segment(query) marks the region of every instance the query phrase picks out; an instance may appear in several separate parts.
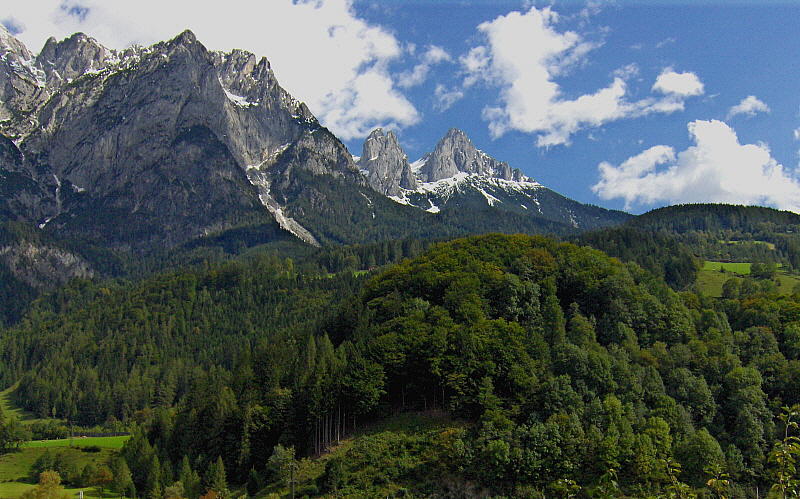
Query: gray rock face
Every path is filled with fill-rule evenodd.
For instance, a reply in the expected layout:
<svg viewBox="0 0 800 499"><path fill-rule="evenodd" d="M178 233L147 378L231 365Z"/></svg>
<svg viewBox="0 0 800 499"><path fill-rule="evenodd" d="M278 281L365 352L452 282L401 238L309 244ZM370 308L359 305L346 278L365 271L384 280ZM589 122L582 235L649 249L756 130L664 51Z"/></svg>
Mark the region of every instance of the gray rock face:
<svg viewBox="0 0 800 499"><path fill-rule="evenodd" d="M507 163L497 160L477 149L463 131L453 128L439 142L433 152L426 156L424 165L419 172L421 180L425 182L432 182L454 176L460 172L480 174L488 177L518 181L526 180L524 176L520 170L511 168Z"/></svg>
<svg viewBox="0 0 800 499"><path fill-rule="evenodd" d="M398 196L401 192L401 188L408 189L417 189L416 179L411 169L406 155L398 142L396 135L390 131L386 133L380 128L373 131L364 142L362 155L358 162L358 167L367 172L367 181L373 189L387 196Z"/></svg>
<svg viewBox="0 0 800 499"><path fill-rule="evenodd" d="M21 241L11 245L0 246L0 260L16 278L34 288L41 290L51 290L75 278L89 279L95 275L89 264L80 257L66 250L46 245L40 245L27 241Z"/></svg>
<svg viewBox="0 0 800 499"><path fill-rule="evenodd" d="M81 33L60 42L50 39L37 58L5 31L0 39L7 52L8 67L0 67L0 84L4 84L3 102L12 118L0 126L0 176L0 217L32 222L60 234L83 237L116 247L139 248L176 245L186 240L246 222L273 218L284 228L313 244L314 237L281 209L270 193L274 182L286 184L298 168L315 174L346 175L359 182L357 168L341 142L322 128L307 107L280 87L267 60L237 49L229 53L209 52L188 30L172 40L144 48L135 47L121 52L109 50Z"/></svg>
<svg viewBox="0 0 800 499"><path fill-rule="evenodd" d="M576 229L599 227L623 221L626 215L579 203L560 195L525 176L520 170L511 168L507 163L497 160L476 148L463 131L453 128L438 142L433 152L426 155L412 169L394 135L378 129L372 132L364 144L359 164L369 183L374 190L394 197L397 202L415 207L430 213L438 213L447 208L450 212L477 213L485 210L487 205L496 209L496 214L510 213L523 218L556 223ZM400 183L406 171L414 182Z"/></svg>
<svg viewBox="0 0 800 499"><path fill-rule="evenodd" d="M497 160L477 149L463 131L453 128L436 144L435 150L421 159L422 164L417 173L413 171L403 150L393 132L385 132L380 128L373 131L364 142L362 155L357 164L365 175L370 186L375 190L389 196L399 196L405 190L416 190L420 183L428 183L453 177L460 173L475 174L487 178L521 182L531 181L520 170L511 168L507 163Z"/></svg>
<svg viewBox="0 0 800 499"><path fill-rule="evenodd" d="M11 35L5 27L0 24L0 121L23 121L30 112L47 97L44 72L36 65L34 56L21 42Z"/></svg>
<svg viewBox="0 0 800 499"><path fill-rule="evenodd" d="M60 42L51 37L46 42L42 50L36 58L36 65L46 74L46 86L51 89L56 89L62 85L68 83L85 74L102 70L119 62L116 51L108 49L92 38L82 33L77 33Z"/></svg>
<svg viewBox="0 0 800 499"><path fill-rule="evenodd" d="M76 238L96 245L144 252L177 245L197 237L239 226L269 226L268 232L282 238L278 227L311 244L369 242L388 237L401 237L428 215L373 194L370 189L433 213L448 204L465 208L515 205L520 213L538 205L540 187L515 170L476 149L462 131L450 130L419 169L412 169L394 133L375 130L366 143L358 166L343 144L317 121L308 108L280 87L268 61L240 49L225 53L208 51L189 31L152 46L115 51L80 33L61 41L50 39L37 57L0 26L0 221L13 220L30 223L58 237ZM470 174L468 184L448 181L441 186L423 185L464 172ZM465 216L465 232L487 224ZM441 227L442 234L454 233L451 227ZM437 234L427 227L418 233Z"/></svg>

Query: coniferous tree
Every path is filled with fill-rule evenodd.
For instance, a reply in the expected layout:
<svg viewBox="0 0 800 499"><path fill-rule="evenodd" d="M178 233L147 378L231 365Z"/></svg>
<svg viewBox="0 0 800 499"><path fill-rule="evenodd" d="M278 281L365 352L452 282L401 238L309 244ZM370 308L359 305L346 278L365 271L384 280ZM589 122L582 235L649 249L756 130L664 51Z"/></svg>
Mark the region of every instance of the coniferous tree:
<svg viewBox="0 0 800 499"><path fill-rule="evenodd" d="M217 459L210 463L204 479L204 485L207 490L215 491L219 494L226 492L228 487L226 474L224 464L221 457L217 457Z"/></svg>

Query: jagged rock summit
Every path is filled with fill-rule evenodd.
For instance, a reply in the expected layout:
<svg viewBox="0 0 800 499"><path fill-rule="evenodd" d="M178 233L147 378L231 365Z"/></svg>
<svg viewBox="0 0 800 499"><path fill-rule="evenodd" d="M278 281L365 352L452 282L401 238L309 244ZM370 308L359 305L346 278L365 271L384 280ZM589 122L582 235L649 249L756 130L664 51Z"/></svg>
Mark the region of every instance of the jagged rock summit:
<svg viewBox="0 0 800 499"><path fill-rule="evenodd" d="M387 196L399 196L402 189L416 189L417 181L412 171L407 158L399 143L395 134L391 131L384 133L383 129L379 128L370 133L364 143L362 154L357 163L362 172L366 172L366 176L370 186L375 190Z"/></svg>
<svg viewBox="0 0 800 499"><path fill-rule="evenodd" d="M479 210L482 205L528 217L542 219L577 228L591 228L624 220L625 215L594 206L584 205L564 197L545 187L504 162L494 158L477 148L462 130L451 128L430 153L410 165L394 134L380 129L373 131L367 139L359 165L372 187L399 203L414 206L430 213L438 213L447 208L462 210Z"/></svg>
<svg viewBox="0 0 800 499"><path fill-rule="evenodd" d="M4 66L0 67L5 119L0 125L0 157L6 158L0 166L0 217L35 223L44 229L122 247L169 246L229 227L273 219L281 228L314 245L318 240L292 216L276 198L275 192L292 185L295 197L303 190L293 183L294 173L301 170L350 178L355 183L364 184L345 146L319 124L308 108L279 86L267 60L241 50L225 53L208 51L189 30L170 41L115 52L80 32L60 42L50 38L37 57L3 29Z"/></svg>
<svg viewBox="0 0 800 499"><path fill-rule="evenodd" d="M368 136L357 164L342 142L318 122L309 109L280 86L268 60L243 50L209 52L190 30L151 46L112 50L81 32L59 41L51 37L36 56L4 28L0 29L0 221L22 222L56 240L69 240L113 250L146 253L246 229L250 235L247 244L295 237L312 245L367 242L405 237L438 238L488 231L523 232L558 231L614 224L625 215L579 204L551 192L508 165L478 150L464 133L453 128L424 159L410 164L393 131L376 130Z"/></svg>
<svg viewBox="0 0 800 499"><path fill-rule="evenodd" d="M418 171L420 180L424 182L435 182L442 179L451 178L460 173L475 174L488 177L512 181L524 181L528 180L519 169L513 169L506 163L495 159L478 149L474 145L464 132L452 127L447 133L437 144L433 152L422 158Z"/></svg>

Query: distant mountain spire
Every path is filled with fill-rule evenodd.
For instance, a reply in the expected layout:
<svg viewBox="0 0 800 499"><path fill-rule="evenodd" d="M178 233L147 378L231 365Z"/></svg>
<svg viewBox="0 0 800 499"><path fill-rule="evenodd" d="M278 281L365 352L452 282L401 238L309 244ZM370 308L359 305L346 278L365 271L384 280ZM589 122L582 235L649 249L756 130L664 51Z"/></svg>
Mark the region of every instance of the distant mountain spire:
<svg viewBox="0 0 800 499"><path fill-rule="evenodd" d="M417 189L417 182L412 172L405 153L399 143L395 134L391 131L385 132L382 128L372 131L364 143L362 154L357 165L363 170L368 171L367 178L370 186L375 190L385 195L396 196L400 194L401 189Z"/></svg>
<svg viewBox="0 0 800 499"><path fill-rule="evenodd" d="M500 179L521 181L527 179L518 169L512 169L507 163L497 160L477 149L464 132L452 127L443 138L438 142L434 151L426 157L424 166L420 170L420 178L427 183L451 177L460 172L477 174Z"/></svg>

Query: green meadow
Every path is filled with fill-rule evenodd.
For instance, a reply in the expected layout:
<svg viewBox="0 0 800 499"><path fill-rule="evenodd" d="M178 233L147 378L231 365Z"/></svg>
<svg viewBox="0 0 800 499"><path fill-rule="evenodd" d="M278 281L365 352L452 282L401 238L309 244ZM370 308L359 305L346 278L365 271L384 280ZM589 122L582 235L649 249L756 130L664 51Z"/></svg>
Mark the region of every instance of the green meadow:
<svg viewBox="0 0 800 499"><path fill-rule="evenodd" d="M751 263L741 262L723 262L705 261L702 270L705 271L713 271L720 272L722 268L727 272L729 272L741 275L750 275Z"/></svg>
<svg viewBox="0 0 800 499"><path fill-rule="evenodd" d="M34 464L39 457L54 446L35 445L37 446L26 446L17 451L0 455L0 498L9 499L18 497L31 488L35 487L36 481L32 471ZM88 452L76 447L71 448L66 446L57 450L65 455L78 471L90 463L98 466L105 464L116 451L114 447L101 448L99 452ZM108 495L100 495L95 486L88 488L64 488L68 493L76 494L83 489L85 497L112 497ZM31 442L35 444L40 442Z"/></svg>
<svg viewBox="0 0 800 499"><path fill-rule="evenodd" d="M63 454L76 470L81 470L89 463L98 466L106 463L124 444L131 437L125 436L113 437L79 437L49 440L38 440L26 442L19 450L0 455L0 499L10 499L19 497L26 491L36 486L36 480L33 470L34 464L41 455L49 451ZM12 395L16 385L0 392L0 406L7 417L13 417L26 424L49 420L38 418L16 406L13 402ZM82 490L85 498L118 497L106 491L99 491L97 487L81 488L73 488L65 487L65 491L75 497Z"/></svg>
<svg viewBox="0 0 800 499"><path fill-rule="evenodd" d="M23 445L24 448L46 448L69 447L76 447L76 448L97 446L98 447L108 449L121 449L124 444L130 437L128 436L117 436L113 437L75 437L71 439L41 440L28 442Z"/></svg>
<svg viewBox="0 0 800 499"><path fill-rule="evenodd" d="M727 279L736 278L740 279L746 276L750 275L751 263L743 262L723 262L705 261L703 266L698 275L696 282L696 287L699 292L712 297L720 297L722 294L722 288ZM800 276L795 275L779 269L775 277L778 283L778 293L787 295L792 293L797 285L800 284Z"/></svg>

